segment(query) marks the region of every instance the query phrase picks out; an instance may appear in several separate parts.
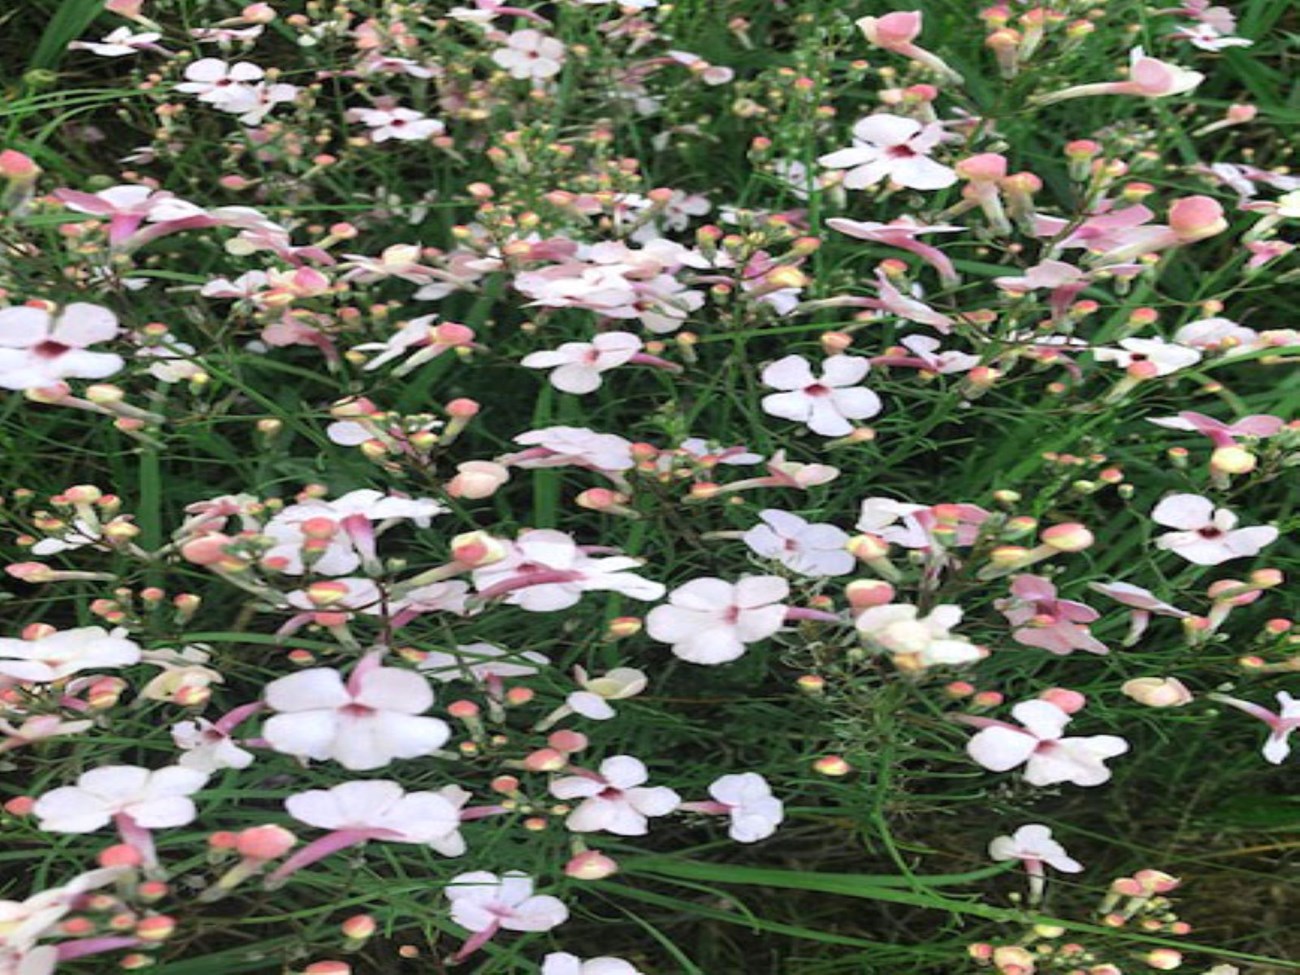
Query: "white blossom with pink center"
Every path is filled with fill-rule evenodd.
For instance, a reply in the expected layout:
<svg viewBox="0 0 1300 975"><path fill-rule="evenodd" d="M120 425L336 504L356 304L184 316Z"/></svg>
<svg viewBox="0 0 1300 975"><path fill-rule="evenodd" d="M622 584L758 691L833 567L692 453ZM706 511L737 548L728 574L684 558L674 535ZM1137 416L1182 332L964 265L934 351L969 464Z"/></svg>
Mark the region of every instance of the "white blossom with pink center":
<svg viewBox="0 0 1300 975"><path fill-rule="evenodd" d="M1018 860L1022 863L1029 877L1030 885L1030 905L1041 902L1045 886L1045 865L1065 873L1077 873L1083 871L1083 865L1069 856L1065 848L1053 838L1051 829L1041 824L1028 824L1017 829L1014 834L996 837L989 845L989 856L996 861Z"/></svg>
<svg viewBox="0 0 1300 975"><path fill-rule="evenodd" d="M855 625L864 642L891 654L897 662L920 668L944 665L962 665L982 659L986 653L963 637L951 633L951 629L961 621L963 610L955 604L939 604L923 617L916 605L891 603L867 608L856 617Z"/></svg>
<svg viewBox="0 0 1300 975"><path fill-rule="evenodd" d="M669 593L669 603L655 608L646 617L647 634L654 640L671 644L671 652L682 660L705 665L715 665L732 661L744 654L747 644L767 639L779 631L784 624L788 607L781 602L789 595L789 584L777 576L748 576L733 584L717 578L694 579Z"/></svg>
<svg viewBox="0 0 1300 975"><path fill-rule="evenodd" d="M921 190L935 190L951 186L958 180L954 170L931 159L930 154L943 138L943 128L937 123L923 124L915 119L887 114L875 114L860 120L853 126L854 146L821 156L817 162L828 168L848 170L842 184L849 189L863 189L887 179L901 186Z"/></svg>
<svg viewBox="0 0 1300 975"><path fill-rule="evenodd" d="M445 857L459 857L466 851L466 844L459 832L464 794L454 785L450 796L431 791L405 792L398 783L387 780L355 780L334 786L327 790L312 790L291 796L284 802L287 812L300 822L330 831L363 831L372 839L429 846Z"/></svg>
<svg viewBox="0 0 1300 975"><path fill-rule="evenodd" d="M776 560L795 573L813 578L844 575L854 571L856 561L846 548L849 538L848 534L834 525L810 523L801 517L784 511L768 509L758 513L762 523L745 532L743 539L752 551L761 557Z"/></svg>
<svg viewBox="0 0 1300 975"><path fill-rule="evenodd" d="M595 957L584 960L577 956L566 952L554 952L546 955L542 961L541 975L644 975L633 964L625 960L610 956ZM604 0L583 0L587 3L604 2Z"/></svg>
<svg viewBox="0 0 1300 975"><path fill-rule="evenodd" d="M369 138L374 143L381 143L389 140L410 141L423 141L445 133L445 125L440 121L426 116L422 113L410 108L396 107L380 108L353 108L347 113L349 120L360 122L369 128Z"/></svg>
<svg viewBox="0 0 1300 975"><path fill-rule="evenodd" d="M807 359L798 355L789 355L767 366L760 377L766 386L784 391L762 397L761 406L768 414L806 424L812 431L824 436L839 437L851 433L854 427L850 420L863 420L877 415L882 409L880 398L870 389L858 385L871 369L867 358L838 355L824 359L821 377L814 375Z"/></svg>
<svg viewBox="0 0 1300 975"><path fill-rule="evenodd" d="M642 601L652 601L663 597L665 586L627 571L643 565L640 560L624 556L593 557L582 550L568 534L549 529L523 531L517 540L508 543L508 551L502 559L475 570L471 580L482 599L504 597L505 602L533 612L549 612L569 608L577 603L585 591L613 591Z"/></svg>
<svg viewBox="0 0 1300 975"><path fill-rule="evenodd" d="M710 785L708 790L714 801L730 818L728 834L736 842L753 843L771 836L784 819L784 803L774 796L766 779L758 773L747 772L721 776ZM690 803L683 808L690 808Z"/></svg>
<svg viewBox="0 0 1300 975"><path fill-rule="evenodd" d="M492 52L492 60L516 79L544 80L559 73L565 60L565 47L563 43L532 28L513 32L506 40L506 46Z"/></svg>
<svg viewBox="0 0 1300 975"><path fill-rule="evenodd" d="M87 351L89 346L114 339L121 332L116 317L109 309L77 301L68 305L56 316L41 308L26 306L14 306L0 310L0 388L15 390L36 389L53 386L67 378L102 379L119 372L125 365L123 358L117 354Z"/></svg>
<svg viewBox="0 0 1300 975"><path fill-rule="evenodd" d="M54 632L31 639L0 638L0 676L24 682L41 683L56 681L88 669L114 669L135 664L142 658L140 645L125 637L126 629L105 630L101 627L81 627L74 629Z"/></svg>
<svg viewBox="0 0 1300 975"><path fill-rule="evenodd" d="M608 332L596 336L589 342L564 343L554 350L534 352L523 358L520 363L526 368L553 369L549 379L553 386L565 392L579 395L593 392L602 385L602 373L627 363L642 350L643 344L637 336L627 332Z"/></svg>
<svg viewBox="0 0 1300 975"><path fill-rule="evenodd" d="M581 803L566 817L565 826L573 832L608 832L623 836L640 836L648 833L648 818L667 815L676 809L681 801L679 794L667 787L645 787L649 774L645 764L632 756L620 755L605 759L599 767L599 774L591 773L561 777L550 783L550 793L564 801L582 799Z"/></svg>
<svg viewBox="0 0 1300 975"><path fill-rule="evenodd" d="M1278 529L1271 526L1236 527L1239 518L1226 508L1216 508L1210 499L1190 494L1176 494L1165 498L1153 510L1151 516L1156 523L1179 530L1161 535L1154 541L1158 548L1174 552L1194 564L1211 566L1233 559L1254 556L1278 538Z"/></svg>
<svg viewBox="0 0 1300 975"><path fill-rule="evenodd" d="M487 871L473 871L452 877L444 891L451 903L451 920L471 932L472 936L456 955L457 959L466 958L501 930L536 932L549 930L565 922L569 916L568 908L557 898L547 895L535 895L533 879L521 871L508 871L499 876Z"/></svg>
<svg viewBox="0 0 1300 975"><path fill-rule="evenodd" d="M1102 348L1094 349L1094 356L1098 361L1111 362L1125 369L1137 363L1150 363L1154 368L1154 376L1165 376L1196 364L1201 360L1201 353L1195 349L1156 338L1151 339L1127 338L1119 341L1120 349Z"/></svg>
<svg viewBox="0 0 1300 975"><path fill-rule="evenodd" d="M288 506L267 522L261 532L276 542L262 557L263 564L289 575L304 573L303 546L309 537L304 531L304 523L311 522L313 529L321 529L314 537L327 543L310 567L315 572L328 575L344 575L375 559L375 537L386 529L406 519L421 527L428 527L431 518L448 510L434 499L399 497L371 489L360 489L343 495L334 500L310 499Z"/></svg>
<svg viewBox="0 0 1300 975"><path fill-rule="evenodd" d="M265 701L277 713L263 724L263 736L272 749L302 759L335 760L351 771L361 771L383 767L395 759L420 757L434 753L450 738L450 728L440 719L421 715L434 704L434 694L425 677L411 671L379 666L376 656L369 656L356 666L346 683L338 671L328 668L311 668L273 681L266 686Z"/></svg>
<svg viewBox="0 0 1300 975"><path fill-rule="evenodd" d="M136 825L147 829L182 826L192 821L198 812L189 796L203 788L209 778L205 773L172 765L153 771L136 766L116 765L92 769L79 776L76 785L57 788L41 796L32 807L42 830L61 833L90 833L102 828L120 816L130 817Z"/></svg>
<svg viewBox="0 0 1300 975"><path fill-rule="evenodd" d="M589 429L564 426L555 426L526 432L515 437L514 442L524 446L525 450L497 458L501 464L527 469L532 469L572 465L603 472L617 472L631 469L635 464L631 451L632 443L619 435L598 433Z"/></svg>
<svg viewBox="0 0 1300 975"><path fill-rule="evenodd" d="M969 756L986 769L1003 773L1024 764L1024 778L1029 784L1040 787L1068 782L1081 786L1098 786L1109 780L1111 772L1103 762L1129 751L1129 743L1121 737L1109 735L1065 738L1064 731L1072 716L1056 705L1042 699L1020 702L1012 710L1012 715L1023 727L983 718L964 717L963 722L981 728L966 745Z"/></svg>

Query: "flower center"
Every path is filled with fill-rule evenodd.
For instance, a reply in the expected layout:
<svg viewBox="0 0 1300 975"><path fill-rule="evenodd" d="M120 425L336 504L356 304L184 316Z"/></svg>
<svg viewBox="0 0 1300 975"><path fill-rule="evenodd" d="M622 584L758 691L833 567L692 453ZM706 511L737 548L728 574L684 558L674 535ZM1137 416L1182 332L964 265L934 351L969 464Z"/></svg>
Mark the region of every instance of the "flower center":
<svg viewBox="0 0 1300 975"><path fill-rule="evenodd" d="M916 157L919 154L909 146L905 145L897 145L889 147L885 154L890 158L897 159L904 159Z"/></svg>
<svg viewBox="0 0 1300 975"><path fill-rule="evenodd" d="M805 387L804 392L807 395L817 397L829 396L832 392L831 388L819 383Z"/></svg>
<svg viewBox="0 0 1300 975"><path fill-rule="evenodd" d="M62 343L52 340L46 340L32 347L30 352L39 358L46 359L54 359L59 357L70 351L70 347Z"/></svg>
<svg viewBox="0 0 1300 975"><path fill-rule="evenodd" d="M1222 530L1213 526L1208 526L1198 530L1197 534L1202 537L1208 539L1220 538L1223 534Z"/></svg>

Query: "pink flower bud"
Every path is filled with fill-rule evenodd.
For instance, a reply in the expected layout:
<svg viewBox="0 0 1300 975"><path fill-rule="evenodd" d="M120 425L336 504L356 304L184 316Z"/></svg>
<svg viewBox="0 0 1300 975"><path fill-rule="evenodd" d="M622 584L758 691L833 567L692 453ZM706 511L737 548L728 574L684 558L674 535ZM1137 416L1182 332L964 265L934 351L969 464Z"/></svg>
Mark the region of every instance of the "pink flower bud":
<svg viewBox="0 0 1300 975"><path fill-rule="evenodd" d="M890 583L882 580L854 580L845 587L845 594L854 609L865 609L870 607L884 605L890 603L895 596L896 590Z"/></svg>
<svg viewBox="0 0 1300 975"><path fill-rule="evenodd" d="M452 497L478 500L492 496L510 477L509 470L503 465L488 461L468 461L457 465L458 474L447 483L446 490Z"/></svg>
<svg viewBox="0 0 1300 975"><path fill-rule="evenodd" d="M551 734L547 740L549 746L557 751L565 753L574 753L582 751L587 748L589 742L587 736L579 732L571 730L560 730Z"/></svg>
<svg viewBox="0 0 1300 975"><path fill-rule="evenodd" d="M1076 523L1066 523L1053 526L1044 530L1040 535L1041 543L1061 552L1076 552L1081 551L1091 546L1095 540L1093 534L1083 525Z"/></svg>
<svg viewBox="0 0 1300 975"><path fill-rule="evenodd" d="M278 825L269 824L245 829L236 835L234 846L241 856L258 860L272 860L284 855L296 844L297 838L292 832Z"/></svg>
<svg viewBox="0 0 1300 975"><path fill-rule="evenodd" d="M10 180L30 180L35 178L41 171L40 167L29 157L22 153L11 149L7 149L0 153L0 177Z"/></svg>
<svg viewBox="0 0 1300 975"><path fill-rule="evenodd" d="M1171 229L1184 241L1196 241L1222 232L1228 226L1222 206L1213 198L1198 195L1184 198L1177 201L1170 207L1168 218Z"/></svg>
<svg viewBox="0 0 1300 975"><path fill-rule="evenodd" d="M1133 700L1146 706L1159 708L1183 706L1193 700L1193 696L1189 689L1176 678L1145 677L1132 679L1121 685L1121 692Z"/></svg>
<svg viewBox="0 0 1300 975"><path fill-rule="evenodd" d="M922 13L915 11L897 11L878 18L869 16L858 19L855 23L865 36L869 43L887 50L895 50L906 47L920 35L923 24Z"/></svg>
<svg viewBox="0 0 1300 975"><path fill-rule="evenodd" d="M1086 696L1079 692L1065 688L1055 687L1047 690L1038 695L1039 699L1055 705L1068 714L1073 714L1083 709L1087 702Z"/></svg>
<svg viewBox="0 0 1300 975"><path fill-rule="evenodd" d="M577 854L569 860L564 869L565 874L576 879L589 880L597 880L606 878L618 872L619 867L614 859L594 850L589 850Z"/></svg>

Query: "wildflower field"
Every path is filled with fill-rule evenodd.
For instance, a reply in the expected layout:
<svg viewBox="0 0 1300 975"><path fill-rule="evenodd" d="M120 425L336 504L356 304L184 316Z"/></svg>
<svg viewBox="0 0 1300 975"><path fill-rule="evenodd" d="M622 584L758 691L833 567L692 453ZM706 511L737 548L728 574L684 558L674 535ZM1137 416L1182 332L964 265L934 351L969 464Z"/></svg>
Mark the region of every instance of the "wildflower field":
<svg viewBox="0 0 1300 975"><path fill-rule="evenodd" d="M1289 737L1300 725L1295 472L1300 466L1298 286L1300 5L1291 0L1043 0L921 0L914 10L860 0L6 0L0 11L0 628L0 974L302 975L1278 975L1300 971L1300 804Z"/></svg>

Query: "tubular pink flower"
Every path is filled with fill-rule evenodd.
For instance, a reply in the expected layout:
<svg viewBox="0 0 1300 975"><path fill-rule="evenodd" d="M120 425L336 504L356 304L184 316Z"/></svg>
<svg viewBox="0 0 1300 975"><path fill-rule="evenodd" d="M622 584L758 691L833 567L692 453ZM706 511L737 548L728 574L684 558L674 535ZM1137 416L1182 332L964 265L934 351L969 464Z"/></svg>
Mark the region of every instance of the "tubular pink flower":
<svg viewBox="0 0 1300 975"><path fill-rule="evenodd" d="M1204 74L1146 56L1141 46L1130 50L1129 78L1125 81L1097 83L1074 86L1057 92L1031 99L1035 104L1046 105L1074 98L1113 94L1157 98L1189 92L1198 86L1204 78Z"/></svg>

